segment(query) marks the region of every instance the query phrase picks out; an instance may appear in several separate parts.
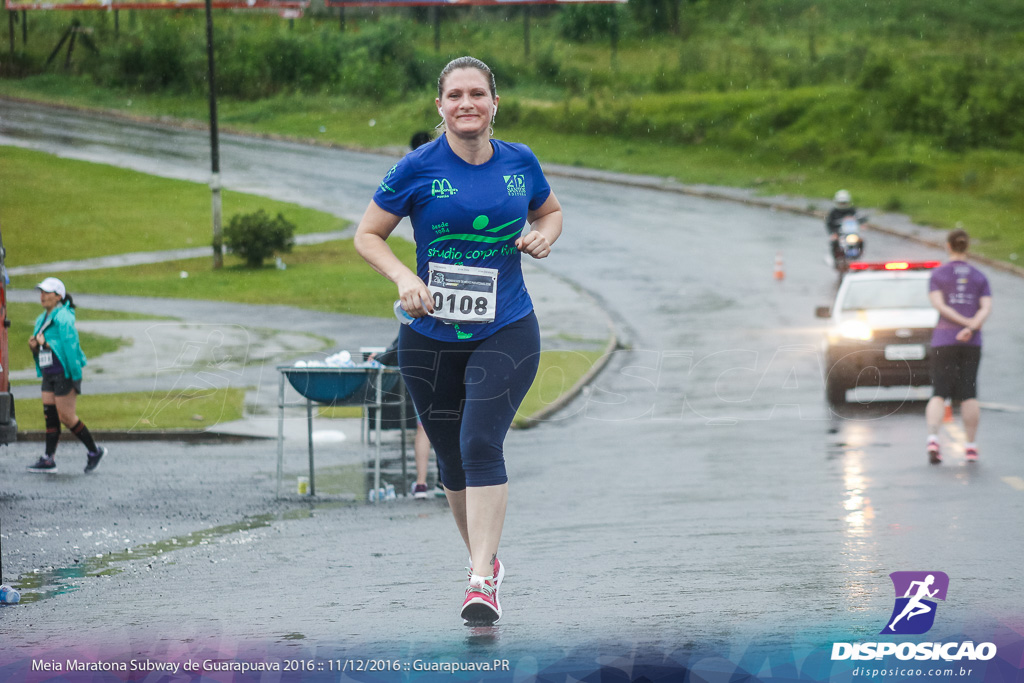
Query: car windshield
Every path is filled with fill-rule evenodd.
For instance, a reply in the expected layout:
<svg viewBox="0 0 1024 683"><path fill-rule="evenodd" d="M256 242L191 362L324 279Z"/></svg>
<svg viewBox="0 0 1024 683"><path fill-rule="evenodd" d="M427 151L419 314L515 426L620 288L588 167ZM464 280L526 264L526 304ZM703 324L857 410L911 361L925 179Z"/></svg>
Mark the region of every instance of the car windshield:
<svg viewBox="0 0 1024 683"><path fill-rule="evenodd" d="M931 308L928 296L928 280L924 278L894 278L892 279L878 279L854 281L849 282L845 297L842 303L842 310L881 309L906 309Z"/></svg>

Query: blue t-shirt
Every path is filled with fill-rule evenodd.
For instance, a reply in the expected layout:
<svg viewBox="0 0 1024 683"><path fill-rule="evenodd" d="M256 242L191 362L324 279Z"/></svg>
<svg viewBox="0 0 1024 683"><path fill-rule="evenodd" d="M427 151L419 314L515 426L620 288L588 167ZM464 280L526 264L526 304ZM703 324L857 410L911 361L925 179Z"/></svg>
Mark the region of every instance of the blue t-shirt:
<svg viewBox="0 0 1024 683"><path fill-rule="evenodd" d="M417 332L441 341L451 341L486 338L504 326L522 318L534 309L525 285L521 268L521 254L514 244L527 225L527 213L540 207L552 192L535 155L526 145L492 140L493 156L481 165L470 165L451 150L445 134L405 156L384 177L373 199L381 209L398 216L409 216L413 226L417 257L417 274L426 284L431 262L497 270L496 305L493 322L448 324L432 317L419 318L410 324Z"/></svg>
<svg viewBox="0 0 1024 683"><path fill-rule="evenodd" d="M992 296L988 280L980 270L963 261L951 261L932 271L930 278L929 291L941 291L946 304L965 317L971 318L979 311L981 298ZM959 345L982 346L982 330L975 331L968 342L959 342L955 339L956 335L963 327L941 316L940 317L932 336L932 346L944 346Z"/></svg>

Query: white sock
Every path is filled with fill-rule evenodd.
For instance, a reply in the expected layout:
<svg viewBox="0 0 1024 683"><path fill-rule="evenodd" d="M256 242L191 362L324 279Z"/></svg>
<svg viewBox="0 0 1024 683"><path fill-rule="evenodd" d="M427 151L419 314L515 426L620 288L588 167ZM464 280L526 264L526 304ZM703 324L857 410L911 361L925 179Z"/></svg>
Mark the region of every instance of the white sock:
<svg viewBox="0 0 1024 683"><path fill-rule="evenodd" d="M965 448L968 449L976 449L976 444L972 442L970 442L965 444Z"/></svg>
<svg viewBox="0 0 1024 683"><path fill-rule="evenodd" d="M470 584L475 585L483 585L487 580L493 577L482 576L475 574L470 574Z"/></svg>
<svg viewBox="0 0 1024 683"><path fill-rule="evenodd" d="M928 442L938 442L938 438L936 434L929 434L927 438Z"/></svg>

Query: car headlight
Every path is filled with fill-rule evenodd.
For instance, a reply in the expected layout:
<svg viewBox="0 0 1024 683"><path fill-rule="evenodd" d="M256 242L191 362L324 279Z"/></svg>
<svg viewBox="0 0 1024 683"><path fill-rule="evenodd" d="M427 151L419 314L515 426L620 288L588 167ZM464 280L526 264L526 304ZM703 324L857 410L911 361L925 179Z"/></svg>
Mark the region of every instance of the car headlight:
<svg viewBox="0 0 1024 683"><path fill-rule="evenodd" d="M839 329L839 335L844 338L865 341L870 341L873 337L873 330L868 324L861 320L847 320L840 324Z"/></svg>

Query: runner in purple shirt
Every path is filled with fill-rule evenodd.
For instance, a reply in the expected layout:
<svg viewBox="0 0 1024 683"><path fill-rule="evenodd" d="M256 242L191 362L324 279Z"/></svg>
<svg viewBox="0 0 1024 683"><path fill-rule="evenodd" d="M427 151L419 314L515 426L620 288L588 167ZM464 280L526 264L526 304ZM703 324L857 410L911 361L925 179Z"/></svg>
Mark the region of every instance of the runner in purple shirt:
<svg viewBox="0 0 1024 683"><path fill-rule="evenodd" d="M940 445L938 436L946 400L959 401L967 439L965 453L968 461L977 461L978 455L975 440L980 414L977 398L977 374L980 361L982 341L981 329L991 310L992 297L988 280L982 272L967 262L966 257L970 238L963 229L951 231L947 238L947 250L951 260L931 273L929 296L932 304L939 312L940 318L934 330L931 345L931 373L933 385L933 395L926 408L928 431L927 450L931 464L941 463Z"/></svg>

